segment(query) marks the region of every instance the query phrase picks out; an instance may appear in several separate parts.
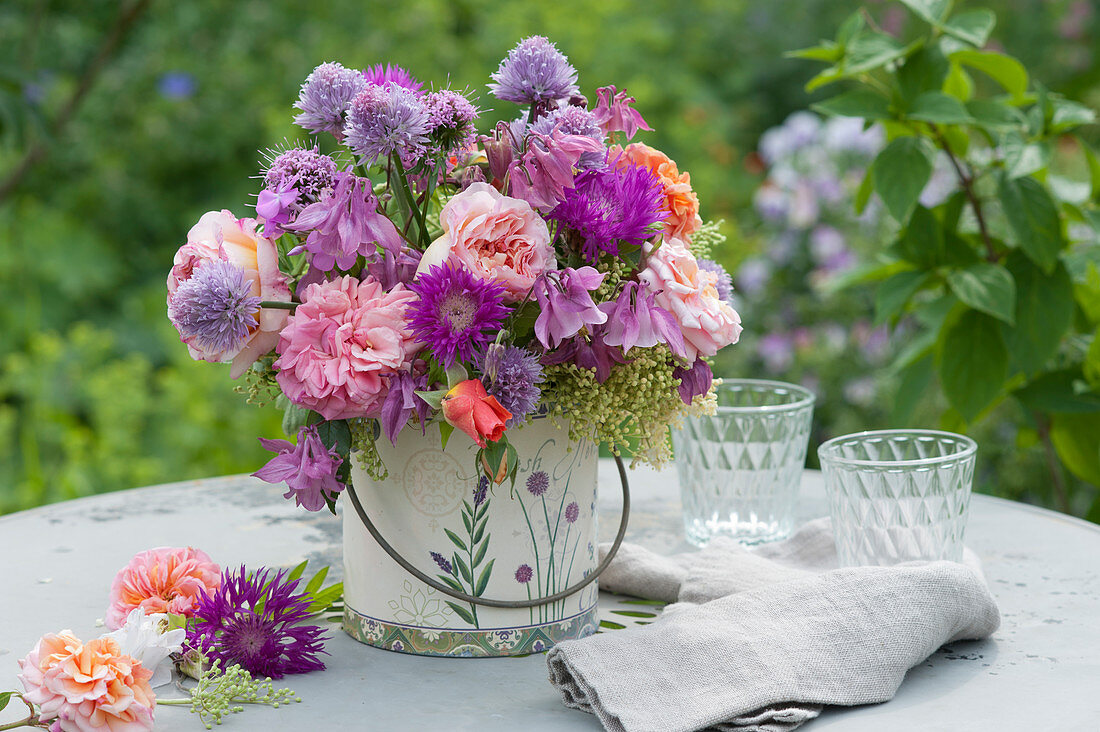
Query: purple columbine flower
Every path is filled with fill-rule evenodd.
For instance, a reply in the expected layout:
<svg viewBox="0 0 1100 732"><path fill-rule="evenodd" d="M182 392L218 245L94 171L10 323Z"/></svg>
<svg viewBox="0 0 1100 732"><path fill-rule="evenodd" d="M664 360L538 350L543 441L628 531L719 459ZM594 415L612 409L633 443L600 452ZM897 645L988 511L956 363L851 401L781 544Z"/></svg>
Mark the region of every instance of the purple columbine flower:
<svg viewBox="0 0 1100 732"><path fill-rule="evenodd" d="M301 87L299 99L293 106L302 111L294 118L294 122L314 134L329 132L341 140L345 121L344 116L351 102L367 83L359 71L345 68L340 63L322 63L311 72Z"/></svg>
<svg viewBox="0 0 1100 732"><path fill-rule="evenodd" d="M255 207L258 216L263 219L265 236L272 238L280 236L284 233L298 207L296 205L300 195L298 190L295 186L296 178L291 178L273 189L267 187L259 193Z"/></svg>
<svg viewBox="0 0 1100 732"><path fill-rule="evenodd" d="M595 371L596 382L602 384L609 378L613 367L617 364L623 364L628 362L619 347L609 345L603 340L604 326L598 325L591 328L588 338L578 336L569 340L559 348L543 355L540 361L545 365L565 363L574 363L579 367Z"/></svg>
<svg viewBox="0 0 1100 732"><path fill-rule="evenodd" d="M721 265L714 261L709 259L697 259L698 269L716 274L717 279L715 285L720 300L728 303L732 301L733 291L732 280L730 275Z"/></svg>
<svg viewBox="0 0 1100 732"><path fill-rule="evenodd" d="M345 127L345 143L369 166L395 152L407 164L413 163L424 155L431 131L428 110L423 101L417 94L401 86L392 83L385 87L371 84L361 91L351 102Z"/></svg>
<svg viewBox="0 0 1100 732"><path fill-rule="evenodd" d="M531 473L526 480L526 488L533 496L538 497L543 496L549 488L549 477L546 472L540 470Z"/></svg>
<svg viewBox="0 0 1100 732"><path fill-rule="evenodd" d="M604 329L603 342L610 346L621 346L624 354L636 346L646 348L654 346L658 343L666 343L675 355L687 357L681 329L673 315L656 304L654 295L636 282L627 282L616 300L601 303L598 308L608 316Z"/></svg>
<svg viewBox="0 0 1100 732"><path fill-rule="evenodd" d="M566 191L574 186L575 169L584 153L601 153L604 149L602 144L588 137L568 135L557 129L547 136L531 131L526 137L526 150L519 159L513 159L508 172L512 196L526 200L531 206L544 213L550 211L564 199Z"/></svg>
<svg viewBox="0 0 1100 732"><path fill-rule="evenodd" d="M486 500L490 482L488 477L484 475L481 475L475 488L473 496L475 508L481 506Z"/></svg>
<svg viewBox="0 0 1100 732"><path fill-rule="evenodd" d="M690 368L676 367L673 372L674 377L680 379L680 383L678 387L678 393L685 404L690 405L695 396L704 395L708 393L712 384L713 376L710 366L702 359L697 358Z"/></svg>
<svg viewBox="0 0 1100 732"><path fill-rule="evenodd" d="M453 569L450 561L440 553L432 551L430 552L430 556L444 573L449 575L453 574Z"/></svg>
<svg viewBox="0 0 1100 732"><path fill-rule="evenodd" d="M416 376L402 371L388 376L388 392L382 404L380 422L383 434L395 447L398 435L414 413L418 416L422 434L425 434L427 424L431 417L432 407L414 393L427 388L427 375Z"/></svg>
<svg viewBox="0 0 1100 732"><path fill-rule="evenodd" d="M260 309L261 299L252 294L253 281L246 279L243 271L228 261L213 261L198 267L189 279L181 283L168 300L168 317L175 326L183 339L205 353L234 354L243 346L252 328L258 325L256 314Z"/></svg>
<svg viewBox="0 0 1100 732"><path fill-rule="evenodd" d="M534 291L540 309L534 328L538 340L547 349L555 348L563 341L579 333L583 327L603 324L608 316L597 307L589 293L601 285L605 275L588 266L577 269L570 268L541 275L535 282Z"/></svg>
<svg viewBox="0 0 1100 732"><path fill-rule="evenodd" d="M571 524L575 523L579 516L579 506L577 502L573 501L565 508L565 518L567 523Z"/></svg>
<svg viewBox="0 0 1100 732"><path fill-rule="evenodd" d="M466 96L453 90L445 89L428 94L425 101L428 112L429 134L442 153L465 149L474 142L476 135L474 123L478 116L478 109Z"/></svg>
<svg viewBox="0 0 1100 732"><path fill-rule="evenodd" d="M638 112L630 106L636 101L633 97L627 95L625 90L619 91L613 86L597 88L597 105L593 112L594 117L604 133L609 135L613 132L619 131L624 132L628 141L633 138L639 129L649 131L653 131Z"/></svg>
<svg viewBox="0 0 1100 732"><path fill-rule="evenodd" d="M368 274L378 280L384 289L389 291L398 283L408 285L413 279L423 253L403 245L396 253L389 249L383 250L375 261L369 263L367 268Z"/></svg>
<svg viewBox="0 0 1100 732"><path fill-rule="evenodd" d="M518 584L526 584L530 582L533 577L533 569L527 564L521 564L517 569L515 573L515 578Z"/></svg>
<svg viewBox="0 0 1100 732"><path fill-rule="evenodd" d="M235 663L256 676L280 679L287 674L302 673L326 668L319 656L325 653L323 643L327 638L322 628L303 623L316 616L310 609L313 599L308 592L296 592L300 580L288 580L285 569L272 574L271 570L247 571L243 566L236 570L223 572L221 586L211 594L202 591L195 608L193 622L188 625L185 647L200 650L210 662L219 661L222 669ZM255 610L262 605L262 611Z"/></svg>
<svg viewBox="0 0 1100 732"><path fill-rule="evenodd" d="M408 287L420 297L408 305L406 311L409 329L419 341L427 344L436 358L448 368L457 361L469 362L476 351L485 347L501 328L509 310L503 303L505 292L502 284L477 277L460 265L446 263L442 266L434 265L415 279Z"/></svg>
<svg viewBox="0 0 1100 732"><path fill-rule="evenodd" d="M259 439L265 449L278 454L252 475L270 483L286 482L288 490L284 498L294 498L296 504L310 511L322 510L328 502L336 499L345 486L336 478L336 474L344 459L332 448L327 447L321 439L314 424L300 428L296 446L285 440Z"/></svg>
<svg viewBox="0 0 1100 732"><path fill-rule="evenodd" d="M544 135L550 135L555 129L566 135L574 135L593 139L603 148L606 142L606 135L597 123L593 113L581 107L568 105L553 110L537 119L531 126L531 131ZM583 169L603 168L606 164L606 151L583 152L577 163L577 167ZM520 122L525 121L521 117Z"/></svg>
<svg viewBox="0 0 1100 732"><path fill-rule="evenodd" d="M402 238L389 218L378 212L370 181L345 171L337 174L335 187L323 194L321 200L304 208L288 228L309 234L303 248L312 254L311 267L327 273L335 267L345 270L349 269L360 254L372 260L377 253L376 243L391 251L399 251L402 245ZM297 248L290 253L298 253L302 248Z"/></svg>
<svg viewBox="0 0 1100 732"><path fill-rule="evenodd" d="M423 85L405 69L401 66L386 64L385 67L380 63L362 70L362 77L369 83L384 87L388 84L393 83L419 95L422 93Z"/></svg>
<svg viewBox="0 0 1100 732"><path fill-rule="evenodd" d="M511 429L514 425L526 423L527 416L536 410L541 396L541 388L537 385L544 380L542 368L536 356L526 349L510 345L491 344L481 357L478 365L483 375L481 379L488 393L496 398L501 405L513 415L506 423L506 428Z"/></svg>
<svg viewBox="0 0 1100 732"><path fill-rule="evenodd" d="M494 83L488 85L491 92L499 99L524 104L541 104L567 98L577 93L577 72L565 56L547 38L540 36L531 36L520 41L508 54L491 77Z"/></svg>
<svg viewBox="0 0 1100 732"><path fill-rule="evenodd" d="M602 253L618 255L620 241L639 247L652 235L651 227L667 218L668 212L664 210L665 198L663 187L656 175L646 167L630 165L621 167L613 166L584 172L577 176L574 187L564 191L563 200L548 215L576 233L582 253L589 264L597 264Z"/></svg>

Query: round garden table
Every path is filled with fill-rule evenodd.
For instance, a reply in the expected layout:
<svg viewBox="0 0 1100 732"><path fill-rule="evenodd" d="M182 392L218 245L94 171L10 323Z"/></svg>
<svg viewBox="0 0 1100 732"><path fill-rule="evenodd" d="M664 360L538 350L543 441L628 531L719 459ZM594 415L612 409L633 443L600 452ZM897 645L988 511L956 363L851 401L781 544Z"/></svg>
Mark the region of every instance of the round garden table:
<svg viewBox="0 0 1100 732"><path fill-rule="evenodd" d="M803 728L809 732L844 731L1100 729L1100 527L1064 515L985 496L974 496L966 541L981 557L1004 624L991 640L951 644L909 672L894 701L855 708L830 708ZM223 565L289 567L303 560L332 566L331 578L341 575L340 521L327 512L307 513L280 497L282 491L251 477L233 476L131 490L71 501L0 517L0 690L19 688L16 663L43 633L69 628L84 640L98 636L113 575L138 551L158 546L197 546ZM531 731L601 729L595 717L564 707L548 682L544 656L481 659L418 657L376 649L355 642L333 624L326 670L284 680L304 701L284 708L252 707L225 720L223 730L290 730L315 729ZM631 471L633 510L627 539L666 553L685 550L675 470L642 469ZM610 533L618 524L619 491L613 462L600 460L601 528ZM802 480L801 520L827 514L821 474L807 471ZM158 707L158 730L202 730L199 720L184 707ZM627 613L640 609L605 595L601 600L601 618L622 625L637 621ZM16 701L0 714L0 724L20 718L26 708ZM157 690L164 697L180 695L173 686Z"/></svg>

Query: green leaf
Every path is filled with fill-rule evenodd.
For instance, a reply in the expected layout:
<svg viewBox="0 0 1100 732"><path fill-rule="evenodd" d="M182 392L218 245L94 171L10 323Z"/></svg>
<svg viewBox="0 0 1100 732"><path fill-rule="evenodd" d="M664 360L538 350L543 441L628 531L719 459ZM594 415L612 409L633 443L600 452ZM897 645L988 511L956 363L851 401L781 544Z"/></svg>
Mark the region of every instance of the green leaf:
<svg viewBox="0 0 1100 732"><path fill-rule="evenodd" d="M879 68L894 60L904 56L910 49L901 45L891 36L879 33L863 33L849 43L843 69L846 76L850 76Z"/></svg>
<svg viewBox="0 0 1100 732"><path fill-rule="evenodd" d="M1100 414L1058 414L1053 416L1051 425L1050 436L1056 450L1063 463L1074 475L1096 486L1100 486Z"/></svg>
<svg viewBox="0 0 1100 732"><path fill-rule="evenodd" d="M463 512L462 517L465 528L468 534L472 534L473 526L469 516Z"/></svg>
<svg viewBox="0 0 1100 732"><path fill-rule="evenodd" d="M977 310L987 313L1009 324L1015 324L1016 300L1016 285L1010 272L1004 266L988 263L978 263L965 268L950 271L947 276L949 286L962 302Z"/></svg>
<svg viewBox="0 0 1100 732"><path fill-rule="evenodd" d="M472 541L476 544L480 542L485 532L488 522L486 517L486 520L480 522L477 526L473 534Z"/></svg>
<svg viewBox="0 0 1100 732"><path fill-rule="evenodd" d="M969 244L954 233L952 222L948 220L948 229L928 208L918 205L915 209L905 230L893 250L905 260L923 269L931 269L946 265L955 265L964 266L978 261L978 257ZM945 205L944 211L946 216L955 216L959 201L953 197Z"/></svg>
<svg viewBox="0 0 1100 732"><path fill-rule="evenodd" d="M1049 131L1055 133L1060 133L1068 131L1082 125L1093 124L1096 120L1096 114L1092 109L1076 102L1051 95L1050 102L1053 108L1053 113L1051 117Z"/></svg>
<svg viewBox="0 0 1100 732"><path fill-rule="evenodd" d="M943 85L943 91L948 94L964 102L968 101L972 98L973 92L973 83L970 77L962 67L956 63L951 63L948 74Z"/></svg>
<svg viewBox="0 0 1100 732"><path fill-rule="evenodd" d="M302 562L294 567L287 575L287 581L290 582L297 580L302 576L308 564L308 560Z"/></svg>
<svg viewBox="0 0 1100 732"><path fill-rule="evenodd" d="M1088 167L1091 187L1091 199L1095 202L1100 202L1100 164L1094 151L1086 144L1082 141L1080 145L1084 152Z"/></svg>
<svg viewBox="0 0 1100 732"><path fill-rule="evenodd" d="M1050 157L1050 148L1044 144L1033 142L1026 142L1018 132L1012 131L1002 135L999 146L1004 157L1004 165L1005 175L1012 179L1024 177L1044 169L1049 165Z"/></svg>
<svg viewBox="0 0 1100 732"><path fill-rule="evenodd" d="M475 568L479 566L485 555L490 542L486 542L481 544L479 548L472 558L472 563L471 568Z"/></svg>
<svg viewBox="0 0 1100 732"><path fill-rule="evenodd" d="M904 425L909 423L916 408L923 400L926 392L932 380L934 369L932 355L928 355L915 361L900 371L900 380L891 410L890 423L896 425Z"/></svg>
<svg viewBox="0 0 1100 732"><path fill-rule="evenodd" d="M462 558L457 553L453 555L454 565L458 570L461 577L468 583L472 583L472 574L470 568Z"/></svg>
<svg viewBox="0 0 1100 732"><path fill-rule="evenodd" d="M999 178L998 197L1006 218L1020 248L1047 273L1052 272L1058 260L1058 255L1065 246L1058 209L1047 190L1037 181L1030 177L1011 179L1004 175Z"/></svg>
<svg viewBox="0 0 1100 732"><path fill-rule="evenodd" d="M843 48L831 41L823 41L821 45L787 52L783 56L790 58L799 58L822 61L832 63L838 61L843 55Z"/></svg>
<svg viewBox="0 0 1100 732"><path fill-rule="evenodd" d="M607 620L601 620L599 624L601 628L605 628L615 630L623 629L627 626L613 621Z"/></svg>
<svg viewBox="0 0 1100 732"><path fill-rule="evenodd" d="M495 560L495 559L490 560L481 573L479 577L473 594L480 597L484 592L487 586Z"/></svg>
<svg viewBox="0 0 1100 732"><path fill-rule="evenodd" d="M319 590L323 584L329 570L329 566L325 566L312 577L307 584L304 590L307 593L313 595Z"/></svg>
<svg viewBox="0 0 1100 732"><path fill-rule="evenodd" d="M1029 375L1040 371L1057 352L1063 337L1071 326L1074 310L1073 283L1064 265L1059 261L1050 274L1046 274L1021 253L1013 253L1007 260L1008 269L1016 283L1016 295L1015 325L1007 339L1014 362L1022 372Z"/></svg>
<svg viewBox="0 0 1100 732"><path fill-rule="evenodd" d="M316 427L319 436L323 444L333 449L346 460L350 452L351 440L351 433L348 424L344 419L319 422Z"/></svg>
<svg viewBox="0 0 1100 732"><path fill-rule="evenodd" d="M1100 395L1087 389L1081 369L1075 368L1045 373L1013 393L1026 408L1045 413L1082 414L1100 411Z"/></svg>
<svg viewBox="0 0 1100 732"><path fill-rule="evenodd" d="M906 6L916 15L927 22L935 26L939 26L942 22L949 11L952 3L951 0L900 0Z"/></svg>
<svg viewBox="0 0 1100 732"><path fill-rule="evenodd" d="M298 406L290 402L284 396L280 394L277 400L277 405L281 399L286 402L282 407L283 412L282 423L282 429L284 434L288 436L296 435L300 429L308 424L311 411Z"/></svg>
<svg viewBox="0 0 1100 732"><path fill-rule="evenodd" d="M1074 282L1074 296L1085 315L1091 323L1100 323L1100 270L1094 262L1088 262L1084 273L1079 280Z"/></svg>
<svg viewBox="0 0 1100 732"><path fill-rule="evenodd" d="M858 117L871 120L886 119L890 117L889 108L889 100L880 94L869 89L857 88L813 105L813 109L823 114L846 117Z"/></svg>
<svg viewBox="0 0 1100 732"><path fill-rule="evenodd" d="M417 396L429 405L432 409L437 411L441 409L442 401L447 392L444 388L437 390L425 391L419 390L413 391Z"/></svg>
<svg viewBox="0 0 1100 732"><path fill-rule="evenodd" d="M915 206L931 175L933 167L933 152L928 141L915 137L902 137L895 140L879 153L871 167L874 189L882 199L891 215L903 224Z"/></svg>
<svg viewBox="0 0 1100 732"><path fill-rule="evenodd" d="M863 214L874 190L872 171L868 169L864 176L856 193L854 201L854 209L858 216Z"/></svg>
<svg viewBox="0 0 1100 732"><path fill-rule="evenodd" d="M2 711L8 704L13 695L17 692L11 691L7 692L0 692L0 711Z"/></svg>
<svg viewBox="0 0 1100 732"><path fill-rule="evenodd" d="M979 48L985 45L996 23L996 16L990 9L979 8L962 12L949 19L943 26L943 30L950 35L969 44Z"/></svg>
<svg viewBox="0 0 1100 732"><path fill-rule="evenodd" d="M996 320L976 310L968 310L943 332L938 357L938 369L940 382L947 400L967 422L971 422L995 401L1001 393L1008 371L1008 352Z"/></svg>
<svg viewBox="0 0 1100 732"><path fill-rule="evenodd" d="M451 575L446 575L440 574L436 576L446 584L453 589L460 592L464 592L465 591L461 584Z"/></svg>
<svg viewBox="0 0 1100 732"><path fill-rule="evenodd" d="M856 11L847 17L844 22L839 26L836 38L836 44L842 48L846 48L851 41L865 26L865 19L862 12Z"/></svg>
<svg viewBox="0 0 1100 732"><path fill-rule="evenodd" d="M969 67L980 71L991 77L1015 98L1023 97L1027 90L1028 76L1026 69L1018 60L997 52L964 49L951 54L950 59Z"/></svg>
<svg viewBox="0 0 1100 732"><path fill-rule="evenodd" d="M907 271L896 274L880 284L876 290L875 301L875 326L881 324L901 313L910 298L926 284L931 277L928 273L917 271Z"/></svg>
<svg viewBox="0 0 1100 732"><path fill-rule="evenodd" d="M940 91L949 72L949 64L938 45L921 47L905 59L904 63L897 69L897 83L903 100L908 107L923 93L929 91Z"/></svg>
<svg viewBox="0 0 1100 732"><path fill-rule="evenodd" d="M930 91L922 94L916 99L911 110L908 115L910 119L940 124L967 124L973 121L966 108L959 100L940 91Z"/></svg>
<svg viewBox="0 0 1100 732"><path fill-rule="evenodd" d="M1023 128L1026 124L1026 120L1019 110L1009 104L987 100L975 99L966 103L966 109L977 125L993 132L998 132L1010 129L1018 130Z"/></svg>
<svg viewBox="0 0 1100 732"><path fill-rule="evenodd" d="M444 528L445 533L456 547L463 551L467 551L467 548L464 542L459 536L449 529Z"/></svg>
<svg viewBox="0 0 1100 732"><path fill-rule="evenodd" d="M455 430L454 426L449 423L441 420L438 424L441 438L441 449L445 450L450 438Z"/></svg>
<svg viewBox="0 0 1100 732"><path fill-rule="evenodd" d="M475 624L474 618L469 609L451 601L446 601L446 603L462 620L471 625Z"/></svg>
<svg viewBox="0 0 1100 732"><path fill-rule="evenodd" d="M659 617L656 613L642 611L628 610L612 610L609 612L618 615L635 618L644 618L649 619Z"/></svg>
<svg viewBox="0 0 1100 732"><path fill-rule="evenodd" d="M1086 357L1083 366L1083 374L1087 382L1094 388L1100 388L1100 329L1098 329L1086 353Z"/></svg>

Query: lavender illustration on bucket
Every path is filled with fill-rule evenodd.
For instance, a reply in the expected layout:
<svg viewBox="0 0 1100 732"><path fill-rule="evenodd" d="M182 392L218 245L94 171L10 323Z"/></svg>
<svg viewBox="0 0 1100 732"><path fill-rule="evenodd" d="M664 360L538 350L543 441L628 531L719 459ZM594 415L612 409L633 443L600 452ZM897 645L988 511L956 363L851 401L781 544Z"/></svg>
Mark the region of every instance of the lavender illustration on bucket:
<svg viewBox="0 0 1100 732"><path fill-rule="evenodd" d="M489 583L495 558L490 559L478 573L486 557L491 535L486 529L489 514L488 479L482 475L473 493L473 504L463 499L461 513L466 535L465 539L446 527L444 532L456 548L449 559L439 552L431 551L430 556L442 572L436 576L447 585L458 591L481 597ZM447 605L465 621L476 628L480 628L476 604L470 603L466 606L447 600Z"/></svg>

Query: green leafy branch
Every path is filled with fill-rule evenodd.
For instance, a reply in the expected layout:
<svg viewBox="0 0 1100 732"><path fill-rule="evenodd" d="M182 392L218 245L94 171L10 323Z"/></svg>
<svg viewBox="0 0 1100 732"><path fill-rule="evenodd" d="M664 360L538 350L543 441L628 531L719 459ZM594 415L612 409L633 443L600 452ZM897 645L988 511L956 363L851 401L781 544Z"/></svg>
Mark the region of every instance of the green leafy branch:
<svg viewBox="0 0 1100 732"><path fill-rule="evenodd" d="M490 499L487 495L482 503L476 506L463 499L461 513L466 535L466 540L448 528L443 530L457 550L451 554L451 573L436 575L440 580L457 591L481 597L486 590L495 561L491 559L483 565L492 535L487 530ZM475 604L469 602L468 607L449 600L445 602L466 622L480 628Z"/></svg>

